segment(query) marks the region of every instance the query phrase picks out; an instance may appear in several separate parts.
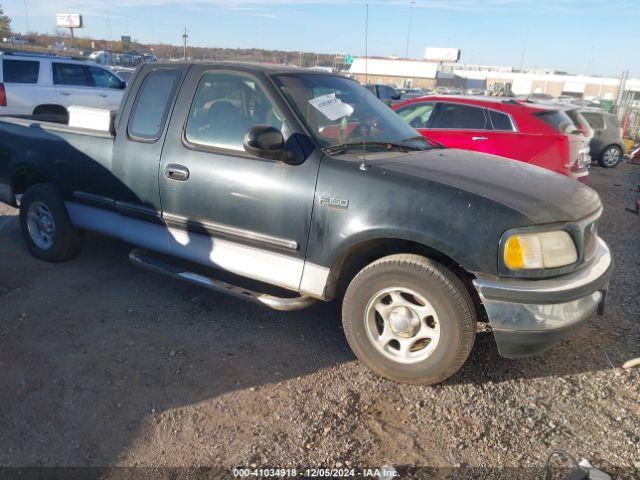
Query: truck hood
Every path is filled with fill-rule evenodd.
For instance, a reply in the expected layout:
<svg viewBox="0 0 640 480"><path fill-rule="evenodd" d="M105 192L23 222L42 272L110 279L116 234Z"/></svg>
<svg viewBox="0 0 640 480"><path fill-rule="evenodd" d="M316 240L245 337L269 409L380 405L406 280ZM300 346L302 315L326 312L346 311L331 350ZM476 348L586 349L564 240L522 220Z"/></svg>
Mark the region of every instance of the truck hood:
<svg viewBox="0 0 640 480"><path fill-rule="evenodd" d="M577 181L548 170L521 162L487 154L455 149L434 149L425 151L396 155L386 153L383 159L381 154L367 154L367 161L374 168L380 168L433 181L476 194L493 200L517 211L539 224L580 220L601 208L600 198L594 190Z"/></svg>

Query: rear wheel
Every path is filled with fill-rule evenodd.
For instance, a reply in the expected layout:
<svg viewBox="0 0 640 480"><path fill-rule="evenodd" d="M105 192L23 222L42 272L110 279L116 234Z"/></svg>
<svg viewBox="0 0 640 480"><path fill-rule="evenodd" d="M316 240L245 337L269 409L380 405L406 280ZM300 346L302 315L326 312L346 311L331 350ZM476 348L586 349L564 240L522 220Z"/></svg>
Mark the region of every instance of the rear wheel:
<svg viewBox="0 0 640 480"><path fill-rule="evenodd" d="M418 255L402 254L385 257L367 266L353 279L345 295L342 315L345 334L349 344L357 357L370 368L380 375L396 381L419 384L431 384L440 382L456 372L462 365L470 353L475 339L476 323L475 308L468 292L460 280L444 266Z"/></svg>
<svg viewBox="0 0 640 480"><path fill-rule="evenodd" d="M622 157L622 149L615 145L610 145L605 148L602 153L599 159L599 165L604 168L614 168L620 161Z"/></svg>
<svg viewBox="0 0 640 480"><path fill-rule="evenodd" d="M37 184L27 189L22 198L20 209L20 219L22 235L29 251L36 257L49 262L60 262L76 257L80 250L83 236L82 231L74 227L70 221L62 198L53 184Z"/></svg>

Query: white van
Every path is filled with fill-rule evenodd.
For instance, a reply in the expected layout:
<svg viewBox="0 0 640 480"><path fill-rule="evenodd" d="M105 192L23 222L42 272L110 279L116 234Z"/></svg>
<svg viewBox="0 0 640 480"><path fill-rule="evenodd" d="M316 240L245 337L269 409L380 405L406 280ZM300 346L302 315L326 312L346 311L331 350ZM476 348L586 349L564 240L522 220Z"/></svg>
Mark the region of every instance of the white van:
<svg viewBox="0 0 640 480"><path fill-rule="evenodd" d="M57 121L66 123L68 119L68 107L72 105L113 109L118 109L126 83L107 69L92 62L77 61L62 57L44 55L0 52L0 115L21 116L33 116L45 120Z"/></svg>

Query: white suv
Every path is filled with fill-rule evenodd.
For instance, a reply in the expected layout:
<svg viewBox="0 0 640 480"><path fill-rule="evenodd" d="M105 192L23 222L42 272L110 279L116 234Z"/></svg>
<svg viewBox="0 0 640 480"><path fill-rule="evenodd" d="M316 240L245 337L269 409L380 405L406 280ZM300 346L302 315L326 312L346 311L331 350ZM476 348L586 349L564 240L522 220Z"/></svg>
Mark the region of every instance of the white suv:
<svg viewBox="0 0 640 480"><path fill-rule="evenodd" d="M0 115L23 116L33 116L38 119L66 122L68 118L67 108L72 105L117 109L119 105L126 83L105 68L94 63L74 60L63 57L30 54L4 53L0 52Z"/></svg>

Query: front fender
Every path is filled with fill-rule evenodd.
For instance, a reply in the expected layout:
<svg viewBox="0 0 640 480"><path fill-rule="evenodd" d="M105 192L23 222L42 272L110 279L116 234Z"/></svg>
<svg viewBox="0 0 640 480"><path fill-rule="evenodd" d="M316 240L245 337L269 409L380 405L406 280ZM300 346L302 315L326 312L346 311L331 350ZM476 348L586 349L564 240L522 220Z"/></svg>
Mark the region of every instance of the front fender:
<svg viewBox="0 0 640 480"><path fill-rule="evenodd" d="M307 259L318 265L331 267L343 253L359 243L376 239L395 239L415 242L437 251L453 259L470 272L497 275L499 241L503 232L511 228L531 224L531 220L522 214L491 199L452 186L374 166L362 172L357 162L325 157L320 168L311 224Z"/></svg>

